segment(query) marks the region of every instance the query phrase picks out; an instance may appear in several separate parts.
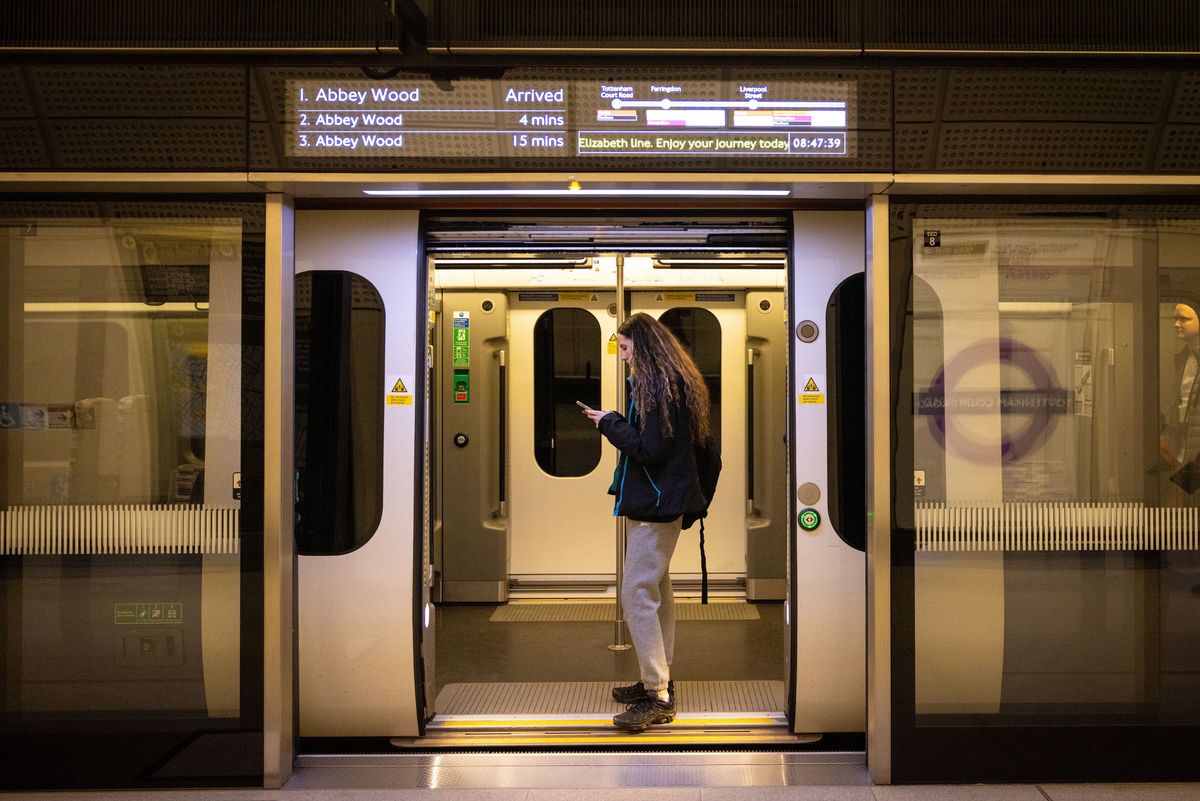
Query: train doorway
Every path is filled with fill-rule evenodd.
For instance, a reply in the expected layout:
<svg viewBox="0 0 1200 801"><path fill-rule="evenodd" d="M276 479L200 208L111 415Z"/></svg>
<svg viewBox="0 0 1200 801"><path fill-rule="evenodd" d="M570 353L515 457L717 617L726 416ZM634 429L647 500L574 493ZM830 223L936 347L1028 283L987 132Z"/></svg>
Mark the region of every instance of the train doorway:
<svg viewBox="0 0 1200 801"><path fill-rule="evenodd" d="M786 483L786 225L771 230L741 225L663 225L657 235L651 224L611 225L599 233L609 247L596 247L597 224L587 226L585 244L570 226L546 226L512 248L513 227L501 226L484 237L472 226L469 240L433 219L429 259L433 304L429 385L434 448L430 463L432 636L423 651L430 716L425 740L454 743L492 733L510 742L514 734L536 742L609 742L629 736L611 728L611 716L623 708L609 697L613 684L637 680L637 664L620 624L617 591L620 534L608 493L617 456L576 408L575 400L596 408L619 409L617 387L625 378L616 354L617 313L648 312L667 324L694 355L711 388L714 426L727 476L710 509L706 549L714 602L700 605L701 567L696 530L683 534L671 567L679 611L676 677L681 709L674 725L637 741L712 739L795 742L786 718L786 500L783 492L763 493L774 505L755 504L749 459L756 447L778 487ZM753 239L753 247L711 246L714 236ZM749 337L748 304L756 304L755 335ZM770 391L754 396L755 383L770 385Z"/></svg>

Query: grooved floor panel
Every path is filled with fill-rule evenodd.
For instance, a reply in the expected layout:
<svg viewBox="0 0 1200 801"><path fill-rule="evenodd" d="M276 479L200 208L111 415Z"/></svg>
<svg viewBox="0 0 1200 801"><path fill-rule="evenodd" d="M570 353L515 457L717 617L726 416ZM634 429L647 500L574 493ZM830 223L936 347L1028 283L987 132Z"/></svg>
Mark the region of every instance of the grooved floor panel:
<svg viewBox="0 0 1200 801"><path fill-rule="evenodd" d="M615 714L625 708L611 699L612 682L532 682L528 683L470 683L446 685L438 695L435 707L438 715L520 715ZM677 713L783 712L786 703L784 683L780 681L679 681L675 683Z"/></svg>
<svg viewBox="0 0 1200 801"><path fill-rule="evenodd" d="M615 603L586 603L564 604L532 603L511 603L497 607L490 618L490 622L600 622L613 621L615 617ZM704 604L675 602L676 621L730 621L759 619L759 612L753 605L745 603L716 603Z"/></svg>

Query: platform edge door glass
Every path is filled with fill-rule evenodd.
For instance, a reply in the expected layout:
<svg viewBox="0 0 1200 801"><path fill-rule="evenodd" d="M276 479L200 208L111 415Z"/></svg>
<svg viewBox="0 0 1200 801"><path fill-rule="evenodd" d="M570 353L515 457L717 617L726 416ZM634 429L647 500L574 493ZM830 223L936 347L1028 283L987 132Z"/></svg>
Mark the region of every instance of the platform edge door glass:
<svg viewBox="0 0 1200 801"><path fill-rule="evenodd" d="M505 420L508 360L508 298L504 291L445 291L439 292L440 306L436 331L438 346L435 357L438 413L438 537L434 549L440 602L504 602L508 597L509 507Z"/></svg>
<svg viewBox="0 0 1200 801"><path fill-rule="evenodd" d="M1200 572L1195 497L1170 480L1178 471L1160 455L1160 430L1179 402L1179 377L1159 378L1186 349L1170 327L1174 303L1200 300L1200 206L1181 211L1189 219L1157 220L1163 210L1122 206L1091 217L1031 214L1016 204L976 210L973 216L904 217L913 207L893 208L895 255L911 287L908 325L899 344L913 369L896 391L914 401L897 409L896 476L920 470L912 490L897 487L893 544L893 626L897 658L893 664L893 776L900 781L950 781L968 777L1018 781L1194 779L1200 774L1193 756L1200 741L1200 605L1193 587Z"/></svg>
<svg viewBox="0 0 1200 801"><path fill-rule="evenodd" d="M613 408L616 387L615 318L609 311L616 299L613 291L579 290L556 293L557 301L530 299L547 293L542 291L510 293L510 429L511 510L510 576L515 583L586 584L611 583L615 574L613 499L607 494L616 460L614 449L602 447L596 464L584 475L556 476L546 472L544 455L539 463L534 361L521 355L535 353L536 327L552 309L570 309L585 312L595 319L598 337L594 350L599 362L593 368L599 371L602 408ZM554 398L555 404L563 406L563 414L582 417L572 398ZM553 354L543 353L542 358L553 358Z"/></svg>
<svg viewBox="0 0 1200 801"><path fill-rule="evenodd" d="M263 777L262 571L263 549L261 359L263 342L264 208L254 203L106 202L96 216L79 217L80 203L64 204L61 217L40 218L55 202L39 200L34 211L15 200L0 204L0 339L6 352L0 383L0 561L5 689L0 699L6 789L261 784ZM146 220L147 203L157 216Z"/></svg>
<svg viewBox="0 0 1200 801"><path fill-rule="evenodd" d="M339 269L364 277L378 292L384 307L383 389L377 402L383 406L383 506L379 527L367 541L346 554L298 557L300 735L307 737L348 736L417 736L421 725L418 706L421 588L421 506L415 501L424 455L418 424L424 343L424 269L420 255L419 214L411 211L305 210L296 213L296 271Z"/></svg>
<svg viewBox="0 0 1200 801"><path fill-rule="evenodd" d="M789 326L792 350L792 399L795 424L790 446L794 469L788 504L797 504L797 493L803 485L816 485L820 498L802 506L817 510L820 522L814 530L802 529L797 518L800 507L791 505L789 549L793 578L788 589L795 657L789 678L794 684L793 730L797 732L862 732L866 731L866 555L847 544L831 526L829 512L828 351L822 326L831 296L846 278L865 271L865 221L862 211L803 211L794 213ZM809 342L799 340L796 329L807 321L815 324L817 337Z"/></svg>

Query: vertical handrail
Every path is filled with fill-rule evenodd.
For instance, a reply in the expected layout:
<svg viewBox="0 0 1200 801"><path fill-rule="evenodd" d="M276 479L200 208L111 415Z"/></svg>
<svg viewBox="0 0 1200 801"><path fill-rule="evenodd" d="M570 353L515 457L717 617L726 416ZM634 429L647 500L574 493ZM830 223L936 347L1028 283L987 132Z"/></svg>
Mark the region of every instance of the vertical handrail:
<svg viewBox="0 0 1200 801"><path fill-rule="evenodd" d="M746 383L746 456L747 460L746 479L747 515L753 515L756 509L755 482L755 398L754 390L755 382L755 360L756 350L748 347L747 352Z"/></svg>
<svg viewBox="0 0 1200 801"><path fill-rule="evenodd" d="M607 647L611 650L624 651L632 647L626 640L621 594L623 583L623 566L627 542L626 520L622 515L614 518L616 527L615 534L616 547L614 639L612 644ZM626 317L623 279L624 257L621 253L615 256L616 278L616 322L618 327ZM626 409L626 388L623 363L618 352L616 358L617 405L619 409Z"/></svg>
<svg viewBox="0 0 1200 801"><path fill-rule="evenodd" d="M507 517L507 483L506 479L507 463L507 431L506 427L507 413L507 375L506 350L501 348L494 352L499 364L498 412L499 458L498 487L498 507L501 517Z"/></svg>

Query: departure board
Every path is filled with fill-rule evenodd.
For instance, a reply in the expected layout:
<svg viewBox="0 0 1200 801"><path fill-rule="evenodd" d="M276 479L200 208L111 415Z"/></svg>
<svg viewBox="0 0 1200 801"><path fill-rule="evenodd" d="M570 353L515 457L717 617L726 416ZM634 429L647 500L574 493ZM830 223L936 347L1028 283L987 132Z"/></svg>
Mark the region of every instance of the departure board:
<svg viewBox="0 0 1200 801"><path fill-rule="evenodd" d="M852 83L844 81L809 81L763 78L695 77L685 79L593 80L518 80L464 79L451 82L419 77L386 79L287 80L287 150L290 157L428 159L456 152L496 158L545 157L601 163L606 157L648 157L699 156L709 158L728 156L780 158L843 157L852 154L851 127Z"/></svg>

